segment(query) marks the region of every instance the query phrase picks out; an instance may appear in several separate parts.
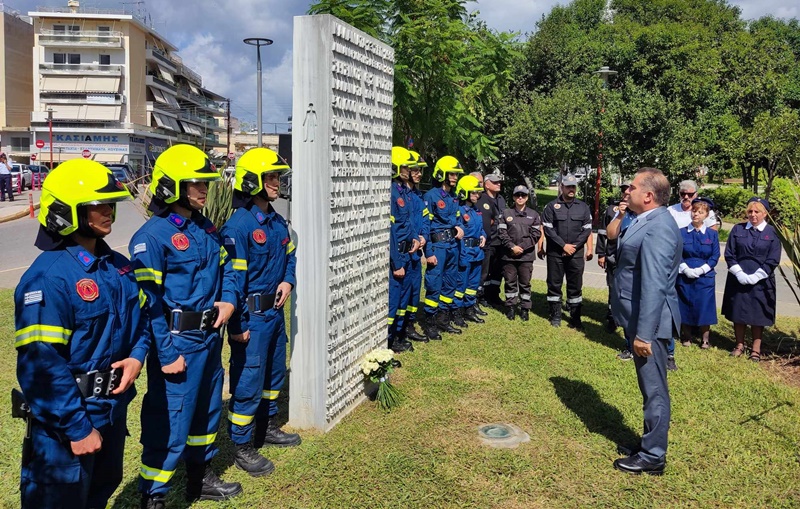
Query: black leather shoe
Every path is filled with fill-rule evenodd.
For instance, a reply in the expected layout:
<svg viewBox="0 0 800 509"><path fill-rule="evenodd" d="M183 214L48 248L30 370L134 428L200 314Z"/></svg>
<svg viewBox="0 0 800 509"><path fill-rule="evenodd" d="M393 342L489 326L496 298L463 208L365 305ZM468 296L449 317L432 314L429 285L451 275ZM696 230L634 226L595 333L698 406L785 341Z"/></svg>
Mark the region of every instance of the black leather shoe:
<svg viewBox="0 0 800 509"><path fill-rule="evenodd" d="M263 437L259 437L259 444L257 445L263 446L290 447L299 445L301 442L301 437L297 434L284 432L280 427L275 416L272 416L266 422L266 427L263 432ZM263 427L263 419L261 423ZM411 343L405 342L409 345Z"/></svg>
<svg viewBox="0 0 800 509"><path fill-rule="evenodd" d="M407 351L413 351L414 349L412 343L401 338L394 338L393 342L391 343L390 348L393 352L397 353L401 353ZM291 445L297 445L296 443Z"/></svg>
<svg viewBox="0 0 800 509"><path fill-rule="evenodd" d="M187 501L206 500L222 501L240 495L243 491L240 483L226 483L221 480L212 469L209 462L205 464L195 464L187 463L186 467L187 475L186 497Z"/></svg>
<svg viewBox="0 0 800 509"><path fill-rule="evenodd" d="M235 444L234 462L237 467L243 470L253 477L259 477L268 475L274 471L274 464L269 460L261 455L253 446L249 441L247 444Z"/></svg>
<svg viewBox="0 0 800 509"><path fill-rule="evenodd" d="M417 330L416 326L414 322L407 322L405 330L407 338L413 341L427 342L430 340L424 334Z"/></svg>
<svg viewBox="0 0 800 509"><path fill-rule="evenodd" d="M515 317L515 308L513 307L507 307L505 312L505 316L510 320L513 321Z"/></svg>
<svg viewBox="0 0 800 509"><path fill-rule="evenodd" d="M449 311L440 310L436 315L436 326L441 332L445 332L453 334L460 334L462 333L461 329L456 328L451 324L451 320Z"/></svg>
<svg viewBox="0 0 800 509"><path fill-rule="evenodd" d="M452 320L455 326L462 328L462 329L468 327L468 324L465 319L464 314L464 308L458 308L451 311L452 316Z"/></svg>
<svg viewBox="0 0 800 509"><path fill-rule="evenodd" d="M473 307L466 308L464 312L464 318L468 321L475 323L485 323L485 320L479 317L475 309L475 306L471 306Z"/></svg>
<svg viewBox="0 0 800 509"><path fill-rule="evenodd" d="M520 317L522 321L529 321L529 310L527 309L521 309L520 312Z"/></svg>
<svg viewBox="0 0 800 509"><path fill-rule="evenodd" d="M140 508L143 509L166 509L165 498L159 495L154 495L142 494Z"/></svg>
<svg viewBox="0 0 800 509"><path fill-rule="evenodd" d="M615 460L613 463L614 468L623 472L636 475L644 473L650 475L663 475L666 464L666 462L655 463L651 463L643 459L638 454Z"/></svg>
<svg viewBox="0 0 800 509"><path fill-rule="evenodd" d="M480 306L477 302L473 307L475 313L479 316L486 316L489 314L484 310Z"/></svg>
<svg viewBox="0 0 800 509"><path fill-rule="evenodd" d="M422 323L422 330L429 340L441 340L442 338L436 325L435 325L433 317L429 316Z"/></svg>

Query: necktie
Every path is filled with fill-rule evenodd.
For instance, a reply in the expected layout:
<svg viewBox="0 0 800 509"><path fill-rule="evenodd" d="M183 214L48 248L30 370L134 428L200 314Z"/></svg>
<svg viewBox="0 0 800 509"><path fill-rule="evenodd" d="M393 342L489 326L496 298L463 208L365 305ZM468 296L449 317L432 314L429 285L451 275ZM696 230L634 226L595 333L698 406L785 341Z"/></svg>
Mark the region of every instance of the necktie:
<svg viewBox="0 0 800 509"><path fill-rule="evenodd" d="M635 214L629 212L627 213L626 213L622 220L621 225L621 232L623 232L632 225L635 218Z"/></svg>

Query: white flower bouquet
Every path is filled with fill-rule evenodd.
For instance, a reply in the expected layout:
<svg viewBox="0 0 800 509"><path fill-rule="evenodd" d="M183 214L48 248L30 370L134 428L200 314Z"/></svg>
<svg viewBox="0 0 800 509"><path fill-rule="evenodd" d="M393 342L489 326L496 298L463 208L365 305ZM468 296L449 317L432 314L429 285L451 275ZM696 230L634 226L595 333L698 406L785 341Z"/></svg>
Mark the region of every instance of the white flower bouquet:
<svg viewBox="0 0 800 509"><path fill-rule="evenodd" d="M393 371L394 367L393 363L394 353L388 349L378 349L366 354L360 365L361 370L366 380L370 382L378 384L376 399L378 406L384 410L388 410L399 405L401 398L401 394L398 389L391 384L389 380L389 374Z"/></svg>

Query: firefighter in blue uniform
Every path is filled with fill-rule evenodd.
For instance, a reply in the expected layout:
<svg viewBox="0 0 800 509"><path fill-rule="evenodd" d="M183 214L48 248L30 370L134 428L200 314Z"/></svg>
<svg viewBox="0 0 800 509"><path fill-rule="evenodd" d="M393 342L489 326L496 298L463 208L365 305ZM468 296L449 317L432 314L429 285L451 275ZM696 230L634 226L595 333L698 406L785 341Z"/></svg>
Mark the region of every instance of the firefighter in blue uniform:
<svg viewBox="0 0 800 509"><path fill-rule="evenodd" d="M256 451L264 445L295 446L301 443L299 435L282 431L277 421L277 399L286 377L286 355L287 337L283 306L296 284L295 272L296 264L295 246L290 237L287 222L270 204L279 197L281 177L289 174L290 168L275 151L265 148L254 148L243 154L236 164L233 206L236 210L221 231L226 249L230 255L243 301L229 323L231 395L228 414L228 432L235 445L234 463L254 477L267 475L274 470L273 464Z"/></svg>
<svg viewBox="0 0 800 509"><path fill-rule="evenodd" d="M480 181L472 175L466 175L459 180L456 189L456 193L460 203L460 214L459 223L464 232L464 236L459 243L459 258L460 276L459 291L463 296L457 311L464 320L479 323L485 322L476 312L477 295L480 284L482 265L484 254L483 250L486 240L486 234L483 228L483 222L482 211L477 208L477 203L483 191Z"/></svg>
<svg viewBox="0 0 800 509"><path fill-rule="evenodd" d="M150 335L144 296L138 289L130 260L109 248L102 238L110 233L115 216L115 203L132 197L108 169L96 162L81 159L68 161L52 171L43 185L39 215L40 229L35 245L44 251L25 273L15 291L15 346L18 352L17 376L28 407L23 406L17 392L15 407L29 423L23 450L21 480L21 504L23 508L103 508L122 480L127 408L136 393L133 384L141 369L150 344Z"/></svg>
<svg viewBox="0 0 800 509"><path fill-rule="evenodd" d="M388 347L397 353L413 349L413 345L404 338L404 317L406 313L406 305L409 299L411 288L405 281L410 263L410 255L419 249L419 241L413 229L412 206L410 192L407 183L410 179L410 168L415 162L408 150L402 147L392 147L392 158L393 180L391 186L390 265L389 286Z"/></svg>
<svg viewBox="0 0 800 509"><path fill-rule="evenodd" d="M215 441L219 425L222 402L223 369L221 363L222 343L218 329L232 315L239 298L234 272L216 227L199 212L205 204L209 182L222 179L205 154L196 147L180 144L166 149L156 161L150 187L153 197L150 207L154 214L133 236L129 248L133 256L136 279L148 298L153 335L153 348L147 360L148 390L143 401L141 420L143 449L139 483L144 508L164 508L164 499L180 459L186 460L187 483L186 500L225 500L243 492L240 483L223 483L210 467L211 459L218 453Z"/></svg>
<svg viewBox="0 0 800 509"><path fill-rule="evenodd" d="M455 157L447 155L441 158L436 163L433 174L434 187L424 195L425 206L429 211L429 225L430 237L427 251L425 280L426 296L425 301L426 327L433 323L441 332L460 334L462 331L451 324L453 320L453 306L459 278L458 263L458 241L463 238L464 232L458 225L459 208L458 201L453 191L456 186L460 174L464 173L459 161Z"/></svg>
<svg viewBox="0 0 800 509"><path fill-rule="evenodd" d="M430 222L428 218L429 212L426 206L421 192L418 187L422 177L422 172L428 165L418 152L408 150L414 161L414 165L410 167L410 179L406 184L409 190L409 197L412 209L412 218L413 230L419 241L419 249L410 254L410 259L404 280L409 289L403 293L407 296L404 332L407 338L416 341L426 342L430 340L441 340L441 336L435 327L423 327L422 332L416 328L416 314L418 310L422 281L422 266L421 259L428 244Z"/></svg>

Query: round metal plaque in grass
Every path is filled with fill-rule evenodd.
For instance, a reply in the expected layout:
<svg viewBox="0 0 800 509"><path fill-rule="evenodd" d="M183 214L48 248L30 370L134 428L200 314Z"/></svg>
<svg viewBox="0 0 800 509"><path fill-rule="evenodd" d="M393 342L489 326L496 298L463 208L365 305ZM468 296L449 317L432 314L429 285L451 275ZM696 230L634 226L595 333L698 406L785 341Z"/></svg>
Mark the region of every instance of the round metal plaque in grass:
<svg viewBox="0 0 800 509"><path fill-rule="evenodd" d="M521 443L530 441L529 435L517 427L511 424L499 423L493 423L484 425L478 427L478 431L479 437L482 443L489 446L499 448L516 448Z"/></svg>

